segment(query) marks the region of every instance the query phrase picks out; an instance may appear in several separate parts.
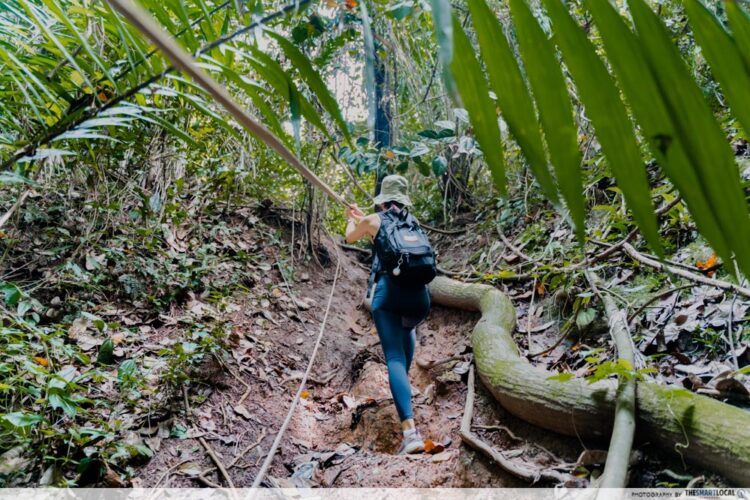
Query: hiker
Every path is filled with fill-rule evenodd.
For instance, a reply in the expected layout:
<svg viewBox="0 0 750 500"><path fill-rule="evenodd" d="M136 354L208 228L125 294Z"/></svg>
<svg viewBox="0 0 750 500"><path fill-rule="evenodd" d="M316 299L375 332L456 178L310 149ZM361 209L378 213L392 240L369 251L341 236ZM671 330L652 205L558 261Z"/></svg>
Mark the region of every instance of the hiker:
<svg viewBox="0 0 750 500"><path fill-rule="evenodd" d="M416 340L416 326L427 317L430 307L430 298L426 285L435 275L435 261L432 249L417 222L408 212L411 202L408 195L408 181L400 175L389 175L382 180L381 193L372 200L378 212L366 216L355 204L346 209L347 224L346 231L346 241L352 243L368 235L374 242L374 260L368 288L368 297L372 294L371 311L387 364L390 388L402 426L403 440L398 454L418 453L424 451L424 441L415 428L412 410L411 391L408 374L414 355Z"/></svg>

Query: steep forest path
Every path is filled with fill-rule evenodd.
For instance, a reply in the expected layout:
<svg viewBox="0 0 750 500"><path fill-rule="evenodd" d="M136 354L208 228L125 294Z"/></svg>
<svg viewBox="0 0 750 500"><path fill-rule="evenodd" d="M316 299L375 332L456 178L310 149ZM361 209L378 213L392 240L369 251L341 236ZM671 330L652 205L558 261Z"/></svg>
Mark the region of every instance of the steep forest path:
<svg viewBox="0 0 750 500"><path fill-rule="evenodd" d="M414 363L411 374L417 425L424 437L447 446L442 453L407 456L394 456L400 440L399 423L390 395L381 349L368 312L360 306L368 272L353 253L341 251L342 271L311 379L267 475L266 484L284 486L389 487L482 486L509 487L525 485L461 443L459 429L466 393L466 364L458 360L427 370ZM333 278L335 264L322 268L317 265L295 267L294 280L288 287L276 267L267 270L249 297L239 295L219 310L197 299L186 306L199 314L218 314L231 324L229 370L206 363L204 382L191 384L182 401L177 402L170 421L154 422L141 436L157 454L135 474L134 486L166 486L227 485L200 439L214 451L237 487L250 487L295 394L317 334ZM514 435L500 429L478 431L498 448L544 466L550 452L562 460L573 463L583 448L577 440L554 436L507 415L478 383L474 425L507 426ZM428 321L419 327L416 360L433 362L469 352L469 334L479 315L434 306ZM176 325L166 325L154 332L151 342L159 343L181 333ZM269 258L278 249L265 248Z"/></svg>

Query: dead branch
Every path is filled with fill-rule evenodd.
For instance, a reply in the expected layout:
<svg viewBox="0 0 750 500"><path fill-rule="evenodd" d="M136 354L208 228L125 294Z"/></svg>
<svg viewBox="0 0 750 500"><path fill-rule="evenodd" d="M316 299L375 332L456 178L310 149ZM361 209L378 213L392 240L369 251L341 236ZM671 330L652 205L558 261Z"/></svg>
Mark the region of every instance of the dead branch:
<svg viewBox="0 0 750 500"><path fill-rule="evenodd" d="M688 288L692 288L694 285L690 284L691 285L685 285L678 287L669 289L662 292L656 294L650 298L626 319L629 324L642 312L653 303L662 298L670 295L678 291Z"/></svg>
<svg viewBox="0 0 750 500"><path fill-rule="evenodd" d="M535 483L541 479L563 483L570 479L570 475L547 469L535 468L509 459L482 440L471 431L475 395L474 386L474 368L472 364L469 371L468 386L465 406L460 428L460 434L462 439L466 444L479 451L496 463L507 472L525 480Z"/></svg>
<svg viewBox="0 0 750 500"><path fill-rule="evenodd" d="M4 215L0 219L0 228L2 228L5 224L20 207L28 196L29 196L32 191L28 190L21 194L21 195L18 199Z"/></svg>
<svg viewBox="0 0 750 500"><path fill-rule="evenodd" d="M229 487L233 489L235 488L234 484L225 467L223 463L209 444L203 437L199 437L198 440L202 446L203 446L210 457L215 464L229 486Z"/></svg>
<svg viewBox="0 0 750 500"><path fill-rule="evenodd" d="M633 246L628 243L624 243L622 249L633 259L643 264L658 270L667 272L693 281L704 285L711 286L735 292L746 297L750 297L750 289L729 282L695 274L684 269L660 262L646 256L636 250Z"/></svg>
<svg viewBox="0 0 750 500"><path fill-rule="evenodd" d="M537 260L533 259L525 253L518 247L507 238L502 230L502 228L498 225L496 229L499 236L503 242L506 247L513 253L522 259L531 263L539 262Z"/></svg>

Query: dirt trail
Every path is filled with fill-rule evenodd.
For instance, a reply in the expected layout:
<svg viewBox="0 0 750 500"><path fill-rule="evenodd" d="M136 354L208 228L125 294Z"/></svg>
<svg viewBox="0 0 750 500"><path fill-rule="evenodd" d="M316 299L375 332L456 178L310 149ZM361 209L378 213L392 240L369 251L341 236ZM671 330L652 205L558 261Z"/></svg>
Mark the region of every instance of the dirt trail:
<svg viewBox="0 0 750 500"><path fill-rule="evenodd" d="M458 432L465 399L466 377L458 361L427 371L414 364L410 376L414 390L415 417L422 436L448 445L443 453L395 457L400 437L398 419L390 395L382 352L368 312L360 306L367 273L353 254L341 251L343 269L306 398L301 401L268 474L267 484L284 486L473 487L513 487L526 485L461 444ZM324 269L318 267L296 268L295 275L301 278L291 286L291 294L276 269L268 272L261 285L265 299L236 297L228 319L233 326L232 368L247 386L225 370L212 375L202 384L193 384L189 389L190 417L186 417L182 402L174 408L173 419L149 440L157 455L137 472L133 485L183 487L212 483L226 485L197 438L202 436L218 454L238 488L250 486L291 403L316 336L333 277L334 264ZM474 424L508 426L520 441L501 431L479 431L498 448L543 464L551 459L539 444L564 461L574 461L582 446L575 440L550 435L505 414L479 386ZM418 328L417 360L440 360L469 351L469 334L477 315L434 307L427 322ZM180 335L177 329L155 335ZM174 433L175 428L187 429L187 433ZM239 404L246 390L249 396ZM259 445L251 448L264 435Z"/></svg>

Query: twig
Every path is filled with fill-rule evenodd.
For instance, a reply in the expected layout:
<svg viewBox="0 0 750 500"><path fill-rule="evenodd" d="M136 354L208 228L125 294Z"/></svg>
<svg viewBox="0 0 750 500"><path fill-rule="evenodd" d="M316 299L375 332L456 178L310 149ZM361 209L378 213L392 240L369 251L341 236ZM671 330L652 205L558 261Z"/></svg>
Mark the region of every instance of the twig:
<svg viewBox="0 0 750 500"><path fill-rule="evenodd" d="M532 344L531 319L532 312L536 293L537 282L537 278L535 276L532 286L532 295L529 307L528 308L526 316L527 316L527 323L526 327L527 335L527 351L531 351Z"/></svg>
<svg viewBox="0 0 750 500"><path fill-rule="evenodd" d="M681 290L694 287L691 283L690 285L684 285L676 288L672 288L656 294L650 298L626 319L629 324L642 312L653 303L662 298L670 295Z"/></svg>
<svg viewBox="0 0 750 500"><path fill-rule="evenodd" d="M532 263L537 262L537 260L533 259L512 243L504 234L500 226L498 224L497 228L497 232L499 236L507 248L513 253L522 259Z"/></svg>
<svg viewBox="0 0 750 500"><path fill-rule="evenodd" d="M234 489L235 488L234 484L225 467L222 462L213 449L209 444L203 437L199 437L198 440L205 449L208 454L217 467L221 474L223 476L230 488Z"/></svg>
<svg viewBox="0 0 750 500"><path fill-rule="evenodd" d="M28 196L29 196L32 190L28 190L21 194L21 195L18 199L4 215L0 219L0 228L2 228L5 224L20 207Z"/></svg>
<svg viewBox="0 0 750 500"><path fill-rule="evenodd" d="M564 340L568 337L570 333L573 329L572 322L569 327L565 328L561 334L552 346L542 351L535 353L531 354L531 353L527 354L527 358L530 359L547 354L552 351L560 345L561 345Z"/></svg>
<svg viewBox="0 0 750 500"><path fill-rule="evenodd" d="M698 283L723 289L732 291L746 297L750 297L750 289L729 282L708 277L696 274L674 266L665 264L645 256L636 250L633 246L628 243L624 243L622 248L630 257L639 262L655 269L668 272L691 280Z"/></svg>
<svg viewBox="0 0 750 500"><path fill-rule="evenodd" d="M455 230L448 230L440 229L422 222L420 222L420 226L427 230L441 234L448 235L453 235L462 234L468 231L468 228L464 228Z"/></svg>
<svg viewBox="0 0 750 500"><path fill-rule="evenodd" d="M514 434L508 427L501 425L484 425L472 424L472 428L476 429L487 430L501 430L505 432L514 440L519 441L523 441L523 439Z"/></svg>
<svg viewBox="0 0 750 500"><path fill-rule="evenodd" d="M608 494L606 489L615 488L625 488L627 484L628 468L636 427L635 417L636 405L636 380L634 376L624 377L618 374L618 385L615 404L615 417L604 471L599 485L602 489L597 497L606 498ZM610 333L616 346L618 359L629 362L632 368L635 364L634 350L625 312L617 307L611 297L602 293L599 287L599 279L593 272L586 270L585 275L593 291L597 294L604 304L606 313L609 319Z"/></svg>
<svg viewBox="0 0 750 500"><path fill-rule="evenodd" d="M466 444L479 451L499 465L503 470L516 476L534 483L541 479L563 483L570 479L570 475L562 473L549 469L533 468L525 464L513 461L504 457L501 452L497 451L471 432L475 394L474 387L474 368L472 364L469 370L468 386L465 406L460 428L460 434L462 439Z"/></svg>
<svg viewBox="0 0 750 500"><path fill-rule="evenodd" d="M221 489L221 486L213 482L207 478L201 473L201 474L195 477L195 479L207 486L211 488L217 489Z"/></svg>
<svg viewBox="0 0 750 500"><path fill-rule="evenodd" d="M158 488L158 487L166 477L170 474L176 469L186 463L190 462L192 459L187 459L181 461L174 465L170 467L161 475L157 481L152 487L154 489Z"/></svg>

